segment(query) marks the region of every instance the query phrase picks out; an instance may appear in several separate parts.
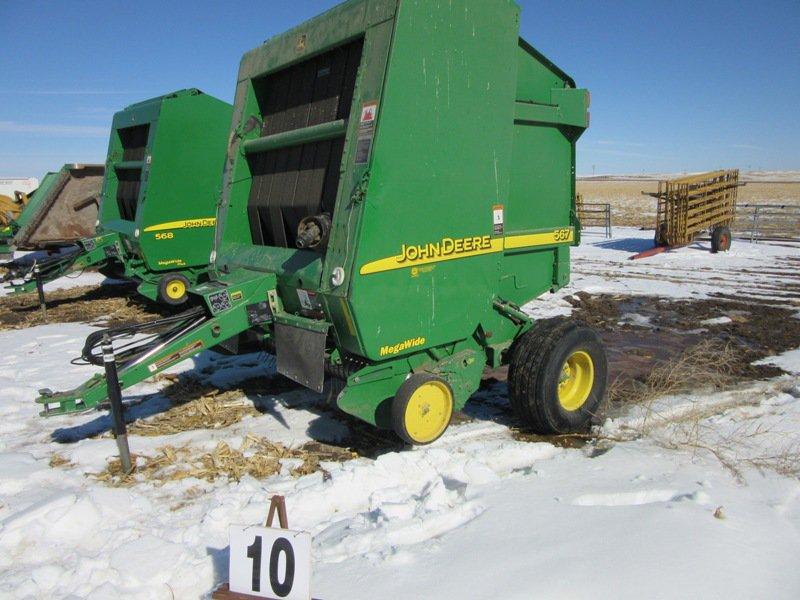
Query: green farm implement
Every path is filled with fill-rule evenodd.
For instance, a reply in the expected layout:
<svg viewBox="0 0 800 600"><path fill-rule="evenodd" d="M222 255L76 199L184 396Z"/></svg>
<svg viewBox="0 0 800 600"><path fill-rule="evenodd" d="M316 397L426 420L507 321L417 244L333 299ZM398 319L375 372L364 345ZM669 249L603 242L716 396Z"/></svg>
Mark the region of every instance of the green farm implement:
<svg viewBox="0 0 800 600"><path fill-rule="evenodd" d="M450 2L417 2L409 0L351 0L245 54L240 66L209 280L190 288L198 306L166 321L100 332L87 339L83 358L99 365L101 339L120 340L114 354L122 390L204 350L214 348L236 353L264 349L276 355L278 372L313 390L336 389L335 403L342 410L381 428L392 428L408 443L425 444L438 438L479 385L484 368L509 364L509 397L521 417L539 432L566 432L587 429L604 395L607 358L596 333L571 320L534 320L520 306L568 283L571 246L578 242L579 229L575 211L575 143L588 125L589 93L519 36L519 8L511 0L454 0ZM42 390L43 415L56 415L94 408L109 397L105 379L99 376L64 394Z"/></svg>
<svg viewBox="0 0 800 600"><path fill-rule="evenodd" d="M206 278L213 239L219 186L232 110L230 105L192 88L131 105L114 115L97 226L78 240L72 252L33 263L26 261L11 269L8 276L15 294L36 290L36 275L45 282L91 266L98 267L106 276L135 280L142 295L167 304L178 305L186 301L188 288Z"/></svg>
<svg viewBox="0 0 800 600"><path fill-rule="evenodd" d="M55 252L71 247L82 238L92 234L96 223L104 170L103 165L66 164L57 172L47 173L38 188L26 196L16 194L16 201L25 206L16 216L8 221L0 242L4 250L12 254L14 250ZM5 266L12 269L16 266L11 263Z"/></svg>

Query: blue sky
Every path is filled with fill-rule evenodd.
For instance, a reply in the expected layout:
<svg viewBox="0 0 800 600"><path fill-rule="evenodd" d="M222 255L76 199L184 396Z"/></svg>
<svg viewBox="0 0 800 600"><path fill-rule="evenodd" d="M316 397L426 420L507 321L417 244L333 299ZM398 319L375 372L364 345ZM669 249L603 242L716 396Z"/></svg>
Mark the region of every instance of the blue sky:
<svg viewBox="0 0 800 600"><path fill-rule="evenodd" d="M800 35L800 3L796 0L705 1L615 0L609 2L522 0L522 35L592 92L592 125L579 144L578 173L680 172L725 167L770 170L800 169ZM338 3L334 0L209 1L139 0L135 2L97 1L0 0L0 17L6 33L0 59L0 176L38 176L67 162L104 162L111 115L125 105L183 87L196 87L231 102L240 55L270 37Z"/></svg>

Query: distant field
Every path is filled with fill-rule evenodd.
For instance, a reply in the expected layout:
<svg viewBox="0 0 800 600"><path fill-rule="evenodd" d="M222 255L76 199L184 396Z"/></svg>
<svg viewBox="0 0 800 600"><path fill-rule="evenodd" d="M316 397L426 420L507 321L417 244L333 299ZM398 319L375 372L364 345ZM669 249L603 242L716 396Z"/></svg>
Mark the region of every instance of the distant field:
<svg viewBox="0 0 800 600"><path fill-rule="evenodd" d="M641 191L652 192L657 191L658 185L656 180L617 180L609 178L601 180L577 180L577 192L583 194L585 202L611 203L614 225L640 226L654 227L656 208L656 199L642 195ZM800 181L784 182L749 182L739 190L739 203L787 204L800 206Z"/></svg>

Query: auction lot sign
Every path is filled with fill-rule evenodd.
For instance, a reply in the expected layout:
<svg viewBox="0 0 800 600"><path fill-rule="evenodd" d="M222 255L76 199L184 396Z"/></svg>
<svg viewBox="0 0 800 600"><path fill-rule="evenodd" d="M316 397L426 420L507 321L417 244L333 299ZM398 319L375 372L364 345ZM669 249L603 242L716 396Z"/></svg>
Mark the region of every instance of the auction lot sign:
<svg viewBox="0 0 800 600"><path fill-rule="evenodd" d="M229 565L230 591L256 597L292 600L310 600L311 556L311 535L307 532L265 527L231 525L230 531L230 554Z"/></svg>

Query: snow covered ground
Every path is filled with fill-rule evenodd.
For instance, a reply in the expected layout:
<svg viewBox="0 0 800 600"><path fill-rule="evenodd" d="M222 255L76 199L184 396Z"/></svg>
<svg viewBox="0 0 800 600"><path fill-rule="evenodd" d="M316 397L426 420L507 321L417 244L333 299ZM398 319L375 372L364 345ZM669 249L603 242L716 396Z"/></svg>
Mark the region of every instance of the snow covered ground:
<svg viewBox="0 0 800 600"><path fill-rule="evenodd" d="M503 400L490 394L467 410L471 419L454 426L432 446L324 465L325 471L292 478L289 458L280 474L260 481L246 475L241 481L187 479L157 485L144 481L129 487L112 487L94 478L117 451L112 438L90 436L109 427L102 413L42 420L32 400L41 386L61 390L84 381L96 369L71 364L91 326L63 323L0 333L3 352L0 363L0 598L201 598L227 578L228 525L261 523L271 494L285 494L291 527L308 529L314 536L313 596L320 599L425 598L800 598L800 484L792 463L800 446L800 349L767 360L794 374L743 385L733 391L672 396L608 419L601 427L601 441L573 448L516 439L492 407ZM567 314L572 306L563 298L578 291L700 300L719 293L775 302L800 312L796 289L800 247L735 242L730 254L710 255L706 243L635 262L627 257L651 245L652 233L617 227L613 241L589 234L575 252L572 286L527 306L532 315ZM153 456L162 445L185 446L205 453L222 441L238 448L248 433L288 445L348 439L348 423L322 409L317 395L297 390L257 399L264 413L222 429L189 431L161 437L130 436L134 453ZM219 386L270 373L272 368L254 356L220 358L209 354L183 365ZM135 409L140 414L155 413L164 402L157 383L145 383L127 392L126 398L153 396ZM50 467L54 453L69 463Z"/></svg>

